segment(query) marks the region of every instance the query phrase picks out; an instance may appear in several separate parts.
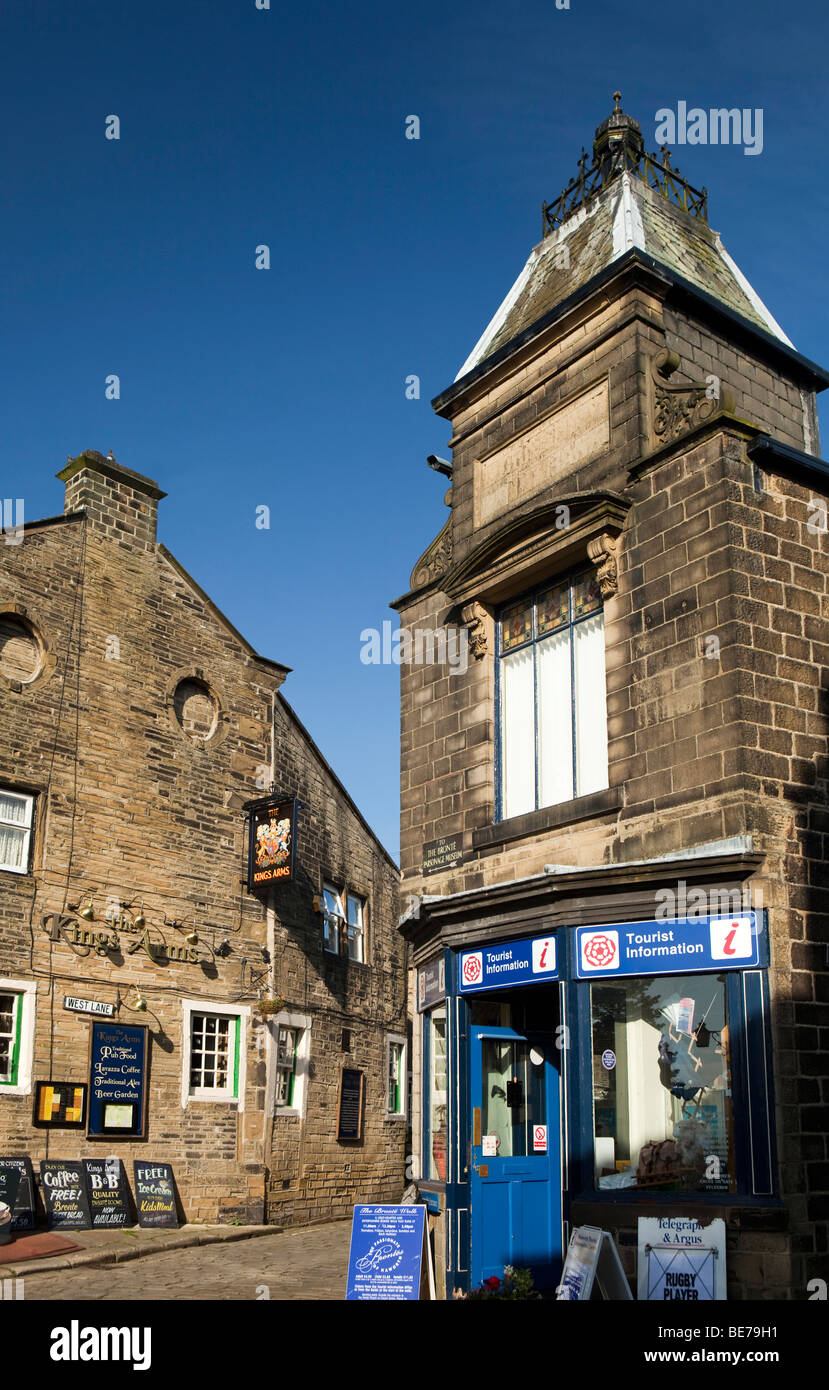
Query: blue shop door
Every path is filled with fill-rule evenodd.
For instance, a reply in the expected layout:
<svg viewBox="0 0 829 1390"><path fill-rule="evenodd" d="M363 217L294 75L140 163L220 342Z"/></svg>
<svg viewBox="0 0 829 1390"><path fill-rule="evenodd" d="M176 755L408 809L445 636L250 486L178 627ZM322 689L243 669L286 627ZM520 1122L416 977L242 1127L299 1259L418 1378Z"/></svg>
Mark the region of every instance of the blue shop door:
<svg viewBox="0 0 829 1390"><path fill-rule="evenodd" d="M537 1288L557 1285L562 1265L561 1234L561 1181L558 1071L551 1060L551 1039L536 1040L507 1028L473 1026L471 1034L471 1061L470 1282L473 1287L492 1276L503 1278L504 1265L532 1268Z"/></svg>

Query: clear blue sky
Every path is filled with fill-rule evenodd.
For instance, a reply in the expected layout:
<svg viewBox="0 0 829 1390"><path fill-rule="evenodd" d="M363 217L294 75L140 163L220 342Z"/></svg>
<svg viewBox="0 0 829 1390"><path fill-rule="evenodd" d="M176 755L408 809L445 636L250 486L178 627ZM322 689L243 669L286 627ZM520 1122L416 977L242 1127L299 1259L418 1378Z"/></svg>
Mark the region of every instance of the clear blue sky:
<svg viewBox="0 0 829 1390"><path fill-rule="evenodd" d="M824 0L702 0L682 8L646 0L575 0L563 11L551 0L349 4L232 0L4 0L0 22L4 77L3 360L4 496L24 496L28 517L62 511L63 487L53 478L68 456L93 447L158 480L165 491L159 535L259 651L295 668L283 690L390 851L398 844L398 669L361 665L359 632L393 617L386 604L406 590L412 565L445 520L444 480L425 467L427 453L446 453L447 428L430 410L429 399L449 384L540 235L541 205L569 180L618 86L652 149L655 111L678 104L764 109L764 151L754 158L733 147L685 146L675 160L692 183L708 185L710 222L801 352L827 363L827 10ZM406 400L403 383L410 372L421 376L421 399ZM270 245L271 270L254 269L254 248ZM105 400L104 378L120 375L121 400ZM255 508L271 506L271 530L254 529ZM104 139L105 117L120 116L121 140ZM420 116L421 140L406 140L403 121Z"/></svg>

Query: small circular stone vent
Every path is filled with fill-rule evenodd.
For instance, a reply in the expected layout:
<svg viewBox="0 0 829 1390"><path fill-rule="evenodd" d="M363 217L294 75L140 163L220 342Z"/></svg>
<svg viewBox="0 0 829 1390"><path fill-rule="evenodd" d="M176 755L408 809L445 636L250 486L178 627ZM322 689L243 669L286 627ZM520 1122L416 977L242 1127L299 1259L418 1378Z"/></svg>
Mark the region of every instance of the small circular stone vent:
<svg viewBox="0 0 829 1390"><path fill-rule="evenodd" d="M209 739L216 729L219 711L218 702L207 684L196 677L189 677L180 681L176 687L173 698L174 711L179 724L185 735L194 741L203 742Z"/></svg>
<svg viewBox="0 0 829 1390"><path fill-rule="evenodd" d="M6 612L0 614L0 674L8 680L23 683L32 682L42 669L43 661L42 648L31 626L15 614Z"/></svg>

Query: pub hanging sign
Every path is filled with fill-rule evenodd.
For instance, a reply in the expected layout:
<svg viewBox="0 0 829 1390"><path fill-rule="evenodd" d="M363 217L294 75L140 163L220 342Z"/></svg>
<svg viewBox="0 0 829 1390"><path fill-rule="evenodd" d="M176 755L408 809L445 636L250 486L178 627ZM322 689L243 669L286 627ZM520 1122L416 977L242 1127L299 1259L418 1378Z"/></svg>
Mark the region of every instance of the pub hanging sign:
<svg viewBox="0 0 829 1390"><path fill-rule="evenodd" d="M294 874L296 826L296 798L276 800L272 798L265 802L254 803L249 807L250 817L248 869L248 889L252 892L260 891L276 883L292 881Z"/></svg>

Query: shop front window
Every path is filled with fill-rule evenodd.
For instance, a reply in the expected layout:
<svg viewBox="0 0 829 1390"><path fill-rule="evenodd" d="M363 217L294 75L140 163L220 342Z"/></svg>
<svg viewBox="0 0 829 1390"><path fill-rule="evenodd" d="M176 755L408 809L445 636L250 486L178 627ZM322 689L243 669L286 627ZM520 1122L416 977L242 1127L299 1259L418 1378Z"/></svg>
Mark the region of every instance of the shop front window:
<svg viewBox="0 0 829 1390"><path fill-rule="evenodd" d="M703 975L619 979L591 984L595 1186L600 1189L629 1188L710 1193L734 1191L736 1185L733 1117L725 975Z"/></svg>
<svg viewBox="0 0 829 1390"><path fill-rule="evenodd" d="M445 1181L447 1176L448 1135L447 1124L447 1014L445 1004L423 1016L428 1035L427 1151L423 1168L429 1179Z"/></svg>

